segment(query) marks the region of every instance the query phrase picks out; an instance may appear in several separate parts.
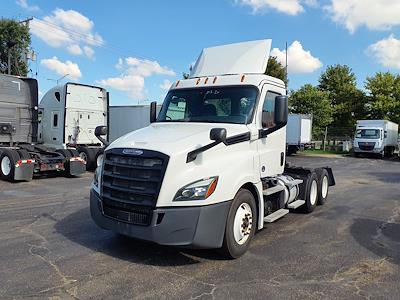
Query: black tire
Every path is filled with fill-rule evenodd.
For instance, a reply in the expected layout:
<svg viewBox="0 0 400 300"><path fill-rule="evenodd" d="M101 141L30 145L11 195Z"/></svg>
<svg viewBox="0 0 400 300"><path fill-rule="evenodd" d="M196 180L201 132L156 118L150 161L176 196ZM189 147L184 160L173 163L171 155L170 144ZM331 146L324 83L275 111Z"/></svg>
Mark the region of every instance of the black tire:
<svg viewBox="0 0 400 300"><path fill-rule="evenodd" d="M79 157L79 152L75 149L68 149L69 153L70 151L71 157Z"/></svg>
<svg viewBox="0 0 400 300"><path fill-rule="evenodd" d="M232 203L228 213L224 237L223 241L223 245L220 251L224 256L230 259L234 259L239 257L243 255L247 250L254 235L256 229L257 219L257 213L255 200L253 194L249 191L245 189L240 189L236 195ZM251 218L245 221L251 228L247 227L249 231L248 237L243 244L239 244L236 240L234 236L234 221L238 210L243 204L247 204L251 208L252 216Z"/></svg>
<svg viewBox="0 0 400 300"><path fill-rule="evenodd" d="M16 151L19 153L20 159L25 160L31 159L31 157L29 153L26 149L20 149Z"/></svg>
<svg viewBox="0 0 400 300"><path fill-rule="evenodd" d="M15 169L15 164L19 161L20 157L17 151L12 149L4 149L1 154L0 157L0 178L5 179L13 182L14 181ZM2 164L7 162L5 161L3 162L3 158L4 160L8 159L9 161L9 165L10 169L8 172L8 174L4 172L6 171L5 166ZM3 169L4 166L4 171Z"/></svg>
<svg viewBox="0 0 400 300"><path fill-rule="evenodd" d="M86 160L86 170L93 170L95 167L96 162L95 161L95 154L96 154L93 148L89 148L81 146L77 148L79 155L82 158Z"/></svg>
<svg viewBox="0 0 400 300"><path fill-rule="evenodd" d="M318 196L318 178L316 173L312 172L308 177L306 181L305 194L305 203L303 206L303 211L306 213L311 213L315 208L317 204Z"/></svg>
<svg viewBox="0 0 400 300"><path fill-rule="evenodd" d="M71 157L71 153L66 149L57 149L56 152L62 154L66 159L70 159Z"/></svg>
<svg viewBox="0 0 400 300"><path fill-rule="evenodd" d="M323 205L326 201L328 197L329 191L329 175L326 169L317 169L316 172L318 179L318 197L317 204L319 205Z"/></svg>

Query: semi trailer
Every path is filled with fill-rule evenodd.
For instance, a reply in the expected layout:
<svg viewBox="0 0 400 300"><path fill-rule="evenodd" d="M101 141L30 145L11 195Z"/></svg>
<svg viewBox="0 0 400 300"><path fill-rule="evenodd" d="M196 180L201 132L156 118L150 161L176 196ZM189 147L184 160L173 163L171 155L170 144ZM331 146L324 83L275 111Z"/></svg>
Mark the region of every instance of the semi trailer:
<svg viewBox="0 0 400 300"><path fill-rule="evenodd" d="M288 114L287 133L286 141L287 145L287 154L290 155L297 153L297 151L302 150L306 147L311 144L312 138L312 116L304 114Z"/></svg>
<svg viewBox="0 0 400 300"><path fill-rule="evenodd" d="M188 79L179 80L172 85L157 117L155 101L150 106L150 125L122 136L113 142L105 149L102 164L96 169L91 187L90 198L91 217L98 226L124 235L165 245L195 248L217 248L229 258L237 258L246 252L256 231L262 229L265 223L274 222L295 209L310 214L318 204L323 205L328 196L329 187L336 184L331 168L327 167L314 169L290 166L286 162L286 134L288 115L288 101L283 80L264 75L271 47L271 39L219 46L203 49ZM107 127L97 127L96 132L97 137L107 133Z"/></svg>
<svg viewBox="0 0 400 300"><path fill-rule="evenodd" d="M58 150L40 143L38 139L39 125L40 122L38 110L38 87L36 79L5 75L0 75L0 178L12 181L27 181L32 180L34 174L46 172L60 172L67 175L79 175L85 171L85 163L79 156L75 149L68 149Z"/></svg>
<svg viewBox="0 0 400 300"><path fill-rule="evenodd" d="M381 157L388 157L392 156L397 148L398 134L398 124L396 124L387 120L358 120L357 122L355 135L353 143L354 147L354 155L357 156L364 154L373 154L378 155Z"/></svg>
<svg viewBox="0 0 400 300"><path fill-rule="evenodd" d="M68 83L54 87L49 90L42 98L39 105L39 141L44 144L62 150L69 148L76 149L79 155L86 163L86 169L93 170L97 165L97 159L103 154L104 145L96 137L94 133L97 126L107 126L109 115L109 94L105 89L100 87L75 83Z"/></svg>

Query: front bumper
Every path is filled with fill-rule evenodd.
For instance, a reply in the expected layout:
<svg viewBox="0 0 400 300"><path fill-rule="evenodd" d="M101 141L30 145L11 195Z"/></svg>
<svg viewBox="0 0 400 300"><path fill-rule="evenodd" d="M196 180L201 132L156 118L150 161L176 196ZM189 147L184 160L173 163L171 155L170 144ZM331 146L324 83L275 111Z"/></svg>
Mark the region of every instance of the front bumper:
<svg viewBox="0 0 400 300"><path fill-rule="evenodd" d="M383 149L379 148L375 148L371 150L365 150L361 149L358 147L354 147L354 150L353 151L357 153L368 153L381 154L383 151Z"/></svg>
<svg viewBox="0 0 400 300"><path fill-rule="evenodd" d="M101 197L95 191L91 190L90 195L90 205L91 215L96 224L101 228L108 229L121 234L163 245L182 246L193 248L220 248L222 245L227 217L231 201L205 206L170 208L156 208L153 212L151 222L149 226L143 226L130 224L105 216L102 211Z"/></svg>

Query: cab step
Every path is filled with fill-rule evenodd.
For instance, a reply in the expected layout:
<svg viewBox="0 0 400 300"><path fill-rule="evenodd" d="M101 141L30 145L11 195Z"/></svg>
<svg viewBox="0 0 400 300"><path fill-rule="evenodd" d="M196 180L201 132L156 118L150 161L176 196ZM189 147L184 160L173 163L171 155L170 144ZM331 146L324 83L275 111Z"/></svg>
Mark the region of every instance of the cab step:
<svg viewBox="0 0 400 300"><path fill-rule="evenodd" d="M275 213L270 214L265 217L264 218L264 222L271 223L281 218L290 212L289 211L288 209L280 209L274 212Z"/></svg>
<svg viewBox="0 0 400 300"><path fill-rule="evenodd" d="M283 191L285 188L284 186L280 185L275 185L277 186L270 187L266 189L263 191L263 195L267 196L270 195Z"/></svg>
<svg viewBox="0 0 400 300"><path fill-rule="evenodd" d="M296 209L304 204L305 204L305 200L297 200L293 202L292 202L286 206L290 209Z"/></svg>

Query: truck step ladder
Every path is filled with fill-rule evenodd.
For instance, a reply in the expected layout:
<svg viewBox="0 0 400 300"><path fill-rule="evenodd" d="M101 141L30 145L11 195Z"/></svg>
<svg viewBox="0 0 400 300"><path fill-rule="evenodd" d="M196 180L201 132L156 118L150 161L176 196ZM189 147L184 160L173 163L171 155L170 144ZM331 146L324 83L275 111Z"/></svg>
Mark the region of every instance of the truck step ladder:
<svg viewBox="0 0 400 300"><path fill-rule="evenodd" d="M290 212L289 211L288 209L279 209L273 213L264 217L264 222L271 223L281 218Z"/></svg>
<svg viewBox="0 0 400 300"><path fill-rule="evenodd" d="M270 187L266 189L263 191L263 195L267 196L270 195L283 191L285 188L284 186L280 185L275 185L277 186Z"/></svg>
<svg viewBox="0 0 400 300"><path fill-rule="evenodd" d="M296 209L304 204L305 204L305 200L297 200L293 202L292 202L286 206L290 209Z"/></svg>

